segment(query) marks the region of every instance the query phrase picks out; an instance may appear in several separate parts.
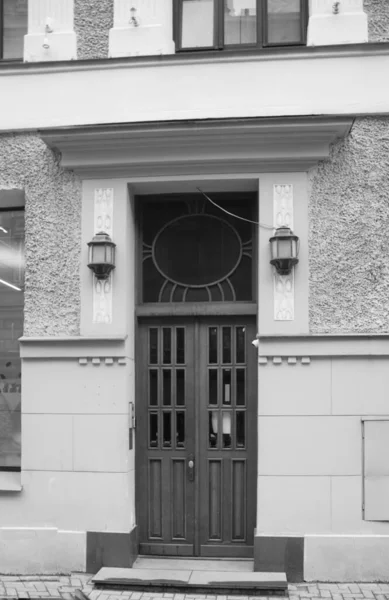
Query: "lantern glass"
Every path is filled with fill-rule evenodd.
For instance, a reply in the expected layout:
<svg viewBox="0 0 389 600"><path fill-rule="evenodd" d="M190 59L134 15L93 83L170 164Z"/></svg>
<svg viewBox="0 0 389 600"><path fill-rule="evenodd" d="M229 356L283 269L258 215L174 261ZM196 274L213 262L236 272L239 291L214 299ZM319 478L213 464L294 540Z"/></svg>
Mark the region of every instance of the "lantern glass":
<svg viewBox="0 0 389 600"><path fill-rule="evenodd" d="M94 263L106 263L106 257L105 244L96 244L92 246L92 258L91 262Z"/></svg>
<svg viewBox="0 0 389 600"><path fill-rule="evenodd" d="M292 256L292 248L291 239L284 239L280 238L278 241L277 258L288 258Z"/></svg>

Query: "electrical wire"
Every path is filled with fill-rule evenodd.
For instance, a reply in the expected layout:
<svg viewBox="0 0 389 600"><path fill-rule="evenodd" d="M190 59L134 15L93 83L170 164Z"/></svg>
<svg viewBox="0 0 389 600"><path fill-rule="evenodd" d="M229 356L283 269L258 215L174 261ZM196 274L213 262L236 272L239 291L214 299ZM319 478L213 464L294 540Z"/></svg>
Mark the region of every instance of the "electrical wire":
<svg viewBox="0 0 389 600"><path fill-rule="evenodd" d="M257 225L262 228L270 230L272 230L277 229L273 226L272 226L248 219L232 213L228 211L216 203L205 193L198 187L196 189L212 204L220 210L232 217Z"/></svg>

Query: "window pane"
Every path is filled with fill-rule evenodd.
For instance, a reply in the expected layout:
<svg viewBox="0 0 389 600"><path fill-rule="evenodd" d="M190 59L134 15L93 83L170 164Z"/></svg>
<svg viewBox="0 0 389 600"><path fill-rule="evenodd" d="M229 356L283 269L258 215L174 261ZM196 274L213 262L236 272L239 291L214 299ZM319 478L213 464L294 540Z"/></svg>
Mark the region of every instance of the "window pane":
<svg viewBox="0 0 389 600"><path fill-rule="evenodd" d="M171 405L171 392L172 382L171 371L169 370L164 369L163 372L163 405L166 406Z"/></svg>
<svg viewBox="0 0 389 600"><path fill-rule="evenodd" d="M209 377L209 404L213 405L217 405L218 403L218 371L215 369L211 369L208 371Z"/></svg>
<svg viewBox="0 0 389 600"><path fill-rule="evenodd" d="M163 328L163 363L166 364L170 364L171 362L171 329L169 328Z"/></svg>
<svg viewBox="0 0 389 600"><path fill-rule="evenodd" d="M158 329L156 328L151 328L149 331L149 360L150 364L157 364L158 362Z"/></svg>
<svg viewBox="0 0 389 600"><path fill-rule="evenodd" d="M209 362L210 364L214 364L218 362L218 331L217 327L210 327L209 330Z"/></svg>
<svg viewBox="0 0 389 600"><path fill-rule="evenodd" d="M223 327L222 330L223 355L223 363L231 363L231 347L232 343L231 334L231 328L229 327Z"/></svg>
<svg viewBox="0 0 389 600"><path fill-rule="evenodd" d="M214 0L182 0L182 41L181 43L183 48L210 47L214 46Z"/></svg>
<svg viewBox="0 0 389 600"><path fill-rule="evenodd" d="M4 31L3 32L3 59L23 58L23 49L24 35L27 34L27 0L3 0L4 11L3 22Z"/></svg>
<svg viewBox="0 0 389 600"><path fill-rule="evenodd" d="M177 406L184 406L185 404L185 370L183 369L178 369L176 372L176 402Z"/></svg>
<svg viewBox="0 0 389 600"><path fill-rule="evenodd" d="M171 447L172 433L171 420L172 422L171 416L172 418L171 412L164 412L163 415L163 447Z"/></svg>
<svg viewBox="0 0 389 600"><path fill-rule="evenodd" d="M185 445L185 412L177 411L176 414L176 444L177 448L183 448Z"/></svg>
<svg viewBox="0 0 389 600"><path fill-rule="evenodd" d="M151 369L149 372L149 404L152 406L157 406L158 404L158 370L156 369Z"/></svg>
<svg viewBox="0 0 389 600"><path fill-rule="evenodd" d="M21 463L21 365L18 339L23 335L24 273L24 211L8 211L0 213L0 470L5 468L19 470Z"/></svg>
<svg viewBox="0 0 389 600"><path fill-rule="evenodd" d="M184 364L185 362L185 329L183 328L177 328L176 331L176 360L177 364Z"/></svg>
<svg viewBox="0 0 389 600"><path fill-rule="evenodd" d="M270 44L278 44L297 43L301 41L301 23L300 0L271 0L267 0L268 14L268 19L267 28L268 32L267 41Z"/></svg>
<svg viewBox="0 0 389 600"><path fill-rule="evenodd" d="M226 45L245 44L255 44L257 40L257 21L256 0L225 0L224 23L224 41Z"/></svg>

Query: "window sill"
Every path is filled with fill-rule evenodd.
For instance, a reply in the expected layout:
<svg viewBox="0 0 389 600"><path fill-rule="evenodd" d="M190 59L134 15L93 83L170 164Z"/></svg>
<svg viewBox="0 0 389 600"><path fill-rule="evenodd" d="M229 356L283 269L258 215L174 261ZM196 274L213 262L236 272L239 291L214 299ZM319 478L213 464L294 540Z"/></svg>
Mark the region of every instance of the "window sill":
<svg viewBox="0 0 389 600"><path fill-rule="evenodd" d="M0 493L4 491L5 492L19 492L22 490L21 477L21 472L16 472L0 471Z"/></svg>

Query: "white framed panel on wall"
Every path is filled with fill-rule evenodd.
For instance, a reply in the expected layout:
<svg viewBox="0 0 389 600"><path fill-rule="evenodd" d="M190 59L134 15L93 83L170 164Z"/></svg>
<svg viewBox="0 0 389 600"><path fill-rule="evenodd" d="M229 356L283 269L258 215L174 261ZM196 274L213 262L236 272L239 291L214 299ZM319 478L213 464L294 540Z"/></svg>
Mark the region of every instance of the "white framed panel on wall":
<svg viewBox="0 0 389 600"><path fill-rule="evenodd" d="M134 249L130 248L132 237L129 229L133 219L130 209L129 197L127 181L120 179L114 180L88 180L83 182L82 215L82 253L81 276L81 335L124 335L128 333L129 321L129 296L130 284L134 286L134 281L129 282L128 275L134 271L131 265L134 261ZM107 281L98 282L88 267L88 243L99 230L109 234L116 245L116 268Z"/></svg>
<svg viewBox="0 0 389 600"><path fill-rule="evenodd" d="M260 335L283 334L301 334L309 332L309 308L308 301L309 285L308 262L308 196L307 173L271 173L261 175L259 181L259 220L265 227L259 226L259 264L258 283L259 325L258 330ZM299 262L293 270L291 276L278 276L270 262L270 247L269 240L274 232L268 227L278 227L287 224L300 239Z"/></svg>

